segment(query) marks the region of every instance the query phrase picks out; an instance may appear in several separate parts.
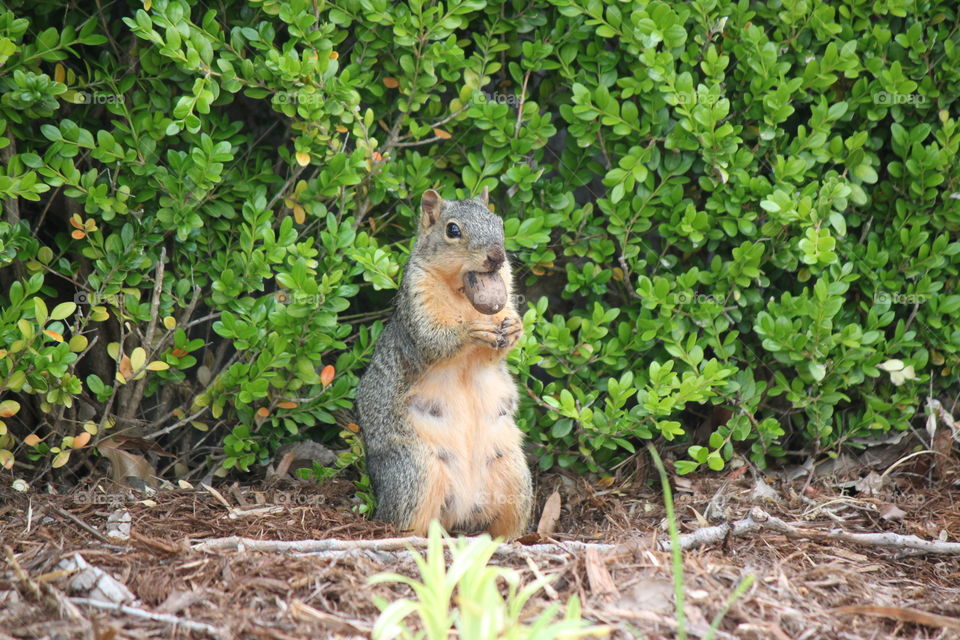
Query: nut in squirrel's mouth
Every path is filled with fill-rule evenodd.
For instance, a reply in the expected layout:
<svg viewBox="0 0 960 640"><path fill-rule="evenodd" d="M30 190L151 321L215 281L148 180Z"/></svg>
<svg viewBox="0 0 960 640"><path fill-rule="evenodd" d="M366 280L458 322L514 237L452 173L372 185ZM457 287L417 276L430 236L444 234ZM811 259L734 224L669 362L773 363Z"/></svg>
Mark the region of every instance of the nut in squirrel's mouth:
<svg viewBox="0 0 960 640"><path fill-rule="evenodd" d="M463 274L463 292L476 310L485 315L494 315L506 307L507 297L506 285L499 271L484 272L476 271L468 271Z"/></svg>

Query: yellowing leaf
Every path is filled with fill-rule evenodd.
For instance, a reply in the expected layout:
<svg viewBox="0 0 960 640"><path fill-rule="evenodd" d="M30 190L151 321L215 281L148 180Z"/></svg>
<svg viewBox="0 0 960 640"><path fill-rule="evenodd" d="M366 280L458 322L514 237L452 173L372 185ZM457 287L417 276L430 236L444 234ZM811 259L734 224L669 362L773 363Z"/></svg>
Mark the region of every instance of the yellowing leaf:
<svg viewBox="0 0 960 640"><path fill-rule="evenodd" d="M42 441L36 434L30 434L25 437L23 441L25 445L30 447L34 447Z"/></svg>
<svg viewBox="0 0 960 640"><path fill-rule="evenodd" d="M298 224L303 224L305 221L305 217L306 217L304 208L299 204L294 204L293 208L292 208L295 221Z"/></svg>
<svg viewBox="0 0 960 640"><path fill-rule="evenodd" d="M163 324L166 329L171 330L175 329L177 325L176 319L172 316L167 316L163 318Z"/></svg>
<svg viewBox="0 0 960 640"><path fill-rule="evenodd" d="M435 128L433 130L434 135L442 139L449 139L453 136L444 130Z"/></svg>
<svg viewBox="0 0 960 640"><path fill-rule="evenodd" d="M143 0L143 6L145 11L149 11L152 7L152 0Z"/></svg>
<svg viewBox="0 0 960 640"><path fill-rule="evenodd" d="M878 368L882 369L888 372L901 371L904 367L903 361L896 359L890 359L878 365L877 364Z"/></svg>
<svg viewBox="0 0 960 640"><path fill-rule="evenodd" d="M295 402L291 401L284 401L277 404L278 407L282 409L294 409L299 405Z"/></svg>
<svg viewBox="0 0 960 640"><path fill-rule="evenodd" d="M3 468L8 470L13 468L14 463L14 459L13 454L8 450L4 449L0 451L0 464Z"/></svg>
<svg viewBox="0 0 960 640"><path fill-rule="evenodd" d="M84 93L69 89L60 96L66 101L73 104L84 104L86 101L86 96Z"/></svg>
<svg viewBox="0 0 960 640"><path fill-rule="evenodd" d="M310 161L310 155L306 152L301 151L296 153L295 158L297 162L301 166L307 166Z"/></svg>
<svg viewBox="0 0 960 640"><path fill-rule="evenodd" d="M91 309L91 317L93 321L100 322L107 321L111 316L104 306L93 306Z"/></svg>
<svg viewBox="0 0 960 640"><path fill-rule="evenodd" d="M63 336L59 333L55 331L51 330L44 330L44 334L53 339L57 342L64 342Z"/></svg>
<svg viewBox="0 0 960 640"><path fill-rule="evenodd" d="M64 302L57 305L51 312L49 318L52 320L60 320L65 319L74 313L77 307L76 303L72 302Z"/></svg>
<svg viewBox="0 0 960 640"><path fill-rule="evenodd" d="M71 237L77 240L83 239L86 235L87 234L83 231L79 230L75 230L71 232Z"/></svg>
<svg viewBox="0 0 960 640"><path fill-rule="evenodd" d="M130 356L130 365L133 372L139 372L144 366L146 362L146 351L141 347L136 347L132 352Z"/></svg>
<svg viewBox="0 0 960 640"><path fill-rule="evenodd" d="M270 414L270 410L265 407L261 407L257 410L256 415L261 418L265 418L269 416Z"/></svg>
<svg viewBox="0 0 960 640"><path fill-rule="evenodd" d="M69 460L71 451L65 450L57 454L54 458L51 464L52 468L59 468L64 466Z"/></svg>
<svg viewBox="0 0 960 640"><path fill-rule="evenodd" d="M99 430L98 424L93 421L86 421L83 426L84 431L92 435L96 435Z"/></svg>
<svg viewBox="0 0 960 640"><path fill-rule="evenodd" d="M332 51L329 55L330 60L331 59L336 60L339 58L339 53L335 51Z"/></svg>
<svg viewBox="0 0 960 640"><path fill-rule="evenodd" d="M16 400L7 400L0 402L0 418L6 418L14 416L20 409L21 405Z"/></svg>
<svg viewBox="0 0 960 640"><path fill-rule="evenodd" d="M42 299L38 298L33 298L36 321L42 326L46 321L48 317L48 313L46 305Z"/></svg>
<svg viewBox="0 0 960 640"><path fill-rule="evenodd" d="M152 361L146 365L146 369L152 371L162 371L167 370L171 367L168 363L161 361Z"/></svg>
<svg viewBox="0 0 960 640"><path fill-rule="evenodd" d="M34 335L34 329L32 324L27 320L22 318L16 323L22 335L25 340L30 340Z"/></svg>
<svg viewBox="0 0 960 640"><path fill-rule="evenodd" d="M82 352L87 347L89 342L87 338L80 334L72 336L69 342L69 347L71 352L76 353Z"/></svg>
<svg viewBox="0 0 960 640"><path fill-rule="evenodd" d="M84 223L82 217L78 214L74 213L69 220L69 223L77 229L84 229Z"/></svg>
<svg viewBox="0 0 960 640"><path fill-rule="evenodd" d="M120 346L118 342L112 342L107 344L107 352L113 360L117 360L119 356Z"/></svg>
<svg viewBox="0 0 960 640"><path fill-rule="evenodd" d="M8 431L8 429L6 423L1 420L0 421L0 437L5 436L7 435Z"/></svg>
<svg viewBox="0 0 960 640"><path fill-rule="evenodd" d="M72 445L74 449L84 448L90 441L92 436L89 432L83 432L74 437Z"/></svg>
<svg viewBox="0 0 960 640"><path fill-rule="evenodd" d="M397 79L392 77L387 77L383 79L383 84L388 88L393 89L398 87L399 83Z"/></svg>
<svg viewBox="0 0 960 640"><path fill-rule="evenodd" d="M66 75L64 65L57 63L54 70L54 80L61 83L64 82Z"/></svg>

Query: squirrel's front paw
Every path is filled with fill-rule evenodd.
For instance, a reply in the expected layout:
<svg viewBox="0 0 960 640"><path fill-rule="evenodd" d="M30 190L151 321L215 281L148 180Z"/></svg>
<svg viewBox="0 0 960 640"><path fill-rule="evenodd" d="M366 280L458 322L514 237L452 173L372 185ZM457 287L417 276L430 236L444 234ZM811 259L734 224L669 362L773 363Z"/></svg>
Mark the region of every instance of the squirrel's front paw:
<svg viewBox="0 0 960 640"><path fill-rule="evenodd" d="M509 349L513 347L519 339L523 331L522 321L517 314L506 315L500 322L484 320L474 322L468 332L472 340L486 345L497 350Z"/></svg>
<svg viewBox="0 0 960 640"><path fill-rule="evenodd" d="M482 320L473 322L468 331L469 338L474 341L485 345L495 349L499 349L507 346L507 340L502 331L502 323L493 322L493 321Z"/></svg>
<svg viewBox="0 0 960 640"><path fill-rule="evenodd" d="M517 343L523 332L523 326L522 321L519 315L514 314L505 316L500 324L500 332L505 342L501 348L511 348Z"/></svg>

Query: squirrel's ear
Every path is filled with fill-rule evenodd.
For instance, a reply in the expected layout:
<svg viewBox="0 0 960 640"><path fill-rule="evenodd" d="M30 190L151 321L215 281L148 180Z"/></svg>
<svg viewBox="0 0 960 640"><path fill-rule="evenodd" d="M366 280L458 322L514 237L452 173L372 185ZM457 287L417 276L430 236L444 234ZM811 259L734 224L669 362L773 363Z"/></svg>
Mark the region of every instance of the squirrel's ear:
<svg viewBox="0 0 960 640"><path fill-rule="evenodd" d="M482 191L478 198L484 205L489 205L489 189L485 186Z"/></svg>
<svg viewBox="0 0 960 640"><path fill-rule="evenodd" d="M433 189L424 192L421 202L421 212L420 225L422 229L429 229L439 220L443 203L442 197Z"/></svg>

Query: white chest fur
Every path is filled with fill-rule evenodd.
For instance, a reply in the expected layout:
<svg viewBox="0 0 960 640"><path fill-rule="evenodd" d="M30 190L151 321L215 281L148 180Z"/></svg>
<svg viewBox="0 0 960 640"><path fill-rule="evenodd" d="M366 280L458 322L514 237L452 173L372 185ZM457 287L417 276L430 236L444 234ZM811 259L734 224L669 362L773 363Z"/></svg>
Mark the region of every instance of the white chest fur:
<svg viewBox="0 0 960 640"><path fill-rule="evenodd" d="M490 352L467 350L460 357L435 365L411 388L407 403L407 417L436 462L431 490L444 492L442 499L441 523L448 528L482 521L493 509L488 488L490 466L507 452L519 450L521 435L514 422L513 415L517 402L516 387L500 358L483 357Z"/></svg>

